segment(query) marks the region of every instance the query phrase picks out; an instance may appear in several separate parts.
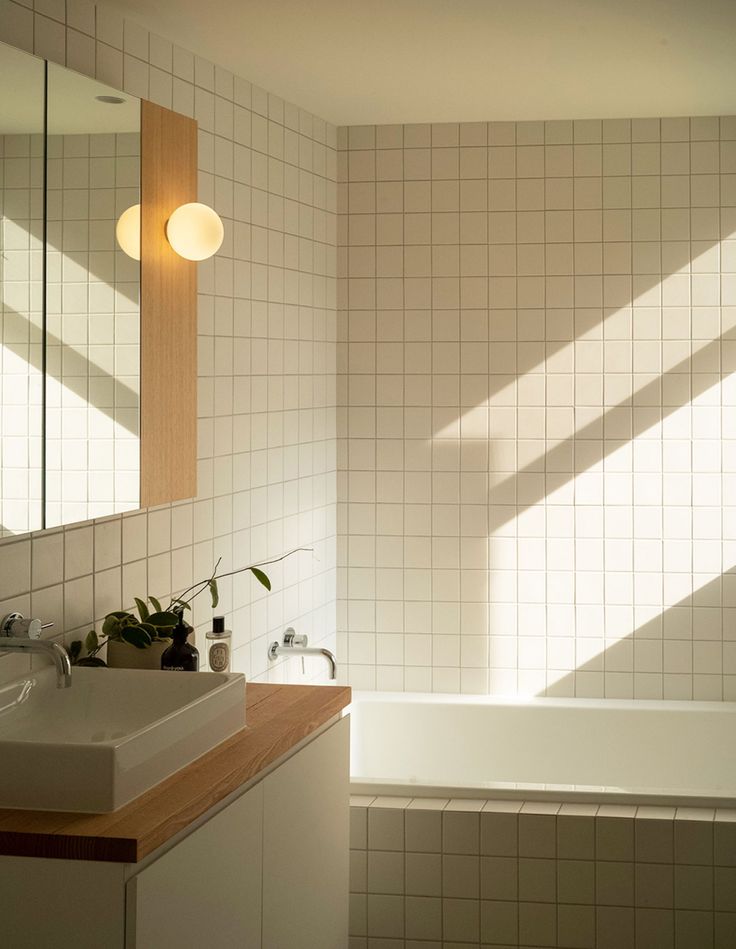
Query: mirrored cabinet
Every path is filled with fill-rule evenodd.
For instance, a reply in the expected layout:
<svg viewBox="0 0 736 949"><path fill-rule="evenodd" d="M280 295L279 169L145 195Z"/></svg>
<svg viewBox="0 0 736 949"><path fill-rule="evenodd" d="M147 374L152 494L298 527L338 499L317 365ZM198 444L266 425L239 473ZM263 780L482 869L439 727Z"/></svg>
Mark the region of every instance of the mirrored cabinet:
<svg viewBox="0 0 736 949"><path fill-rule="evenodd" d="M116 240L116 224L125 211L140 204L140 101L51 63L47 71L46 176L45 463L45 527L136 509L140 506L139 406L140 402L140 261L124 251Z"/></svg>
<svg viewBox="0 0 736 949"><path fill-rule="evenodd" d="M196 124L191 120L0 43L0 76L14 94L0 98L0 291L2 326L0 466L0 537L118 513L195 495L196 389L196 265L175 252L166 237L167 219L183 204L196 201Z"/></svg>
<svg viewBox="0 0 736 949"><path fill-rule="evenodd" d="M0 446L0 535L21 533L43 527L44 434L44 195L45 63L27 54L0 44L0 70L5 88L14 89L14 95L0 95L0 315L2 323Z"/></svg>

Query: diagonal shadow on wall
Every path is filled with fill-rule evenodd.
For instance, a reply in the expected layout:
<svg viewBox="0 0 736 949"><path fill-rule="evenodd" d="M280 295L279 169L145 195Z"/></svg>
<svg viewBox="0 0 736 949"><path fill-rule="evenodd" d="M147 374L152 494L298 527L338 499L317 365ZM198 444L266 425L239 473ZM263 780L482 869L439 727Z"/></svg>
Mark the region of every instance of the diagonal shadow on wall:
<svg viewBox="0 0 736 949"><path fill-rule="evenodd" d="M664 373L646 373L654 378L618 404L600 407L599 417L553 445L528 464L504 477L489 490L488 503L491 507L489 530L498 530L525 510L544 499L547 488L543 478L537 480L536 490L526 483L523 502L519 502L519 485L526 475L555 474L556 489L603 460L620 447L690 403L720 381L720 348L722 343L736 341L736 330L730 329L707 343ZM617 307L598 307L601 313L600 325L592 321L580 331L601 345L608 339L605 329L606 323L670 277L690 271L692 263L692 242L688 241L672 242L667 271L656 274L630 274L632 281L631 300ZM531 340L522 366L517 358L515 374L487 372L488 396L484 404L488 405L519 379L530 373L543 373L547 362L581 339ZM661 410L659 416L653 419L642 412L632 412L631 430L624 436L608 434L615 416L620 416L621 411L645 407ZM484 440L460 436L464 454L472 460L468 470L483 470ZM686 394L669 404L662 399L663 381L686 377L688 381ZM585 464L579 468L575 457L575 446L578 441L586 443ZM720 244L720 238L698 242L700 255ZM445 439L444 433L435 432L431 440L437 442ZM473 405L463 405L459 411L458 421ZM493 451L494 434L492 430L488 437L488 450ZM719 368L704 372L703 367L713 365ZM458 374L462 380L464 374L462 363ZM610 275L598 274L602 282ZM603 370L594 374L606 378ZM633 331L625 341L633 341ZM492 309L488 320L494 320Z"/></svg>
<svg viewBox="0 0 736 949"><path fill-rule="evenodd" d="M516 498L520 478L527 474L553 471L568 481L606 458L624 444L632 441L652 426L652 419L632 412L631 432L625 436L607 437L607 427L614 414L623 408L654 405L661 413L654 423L665 419L720 382L722 378L720 370L709 373L694 371L694 365L701 362L706 363L714 359L720 367L720 349L722 342L736 342L736 328L731 328L690 356L634 392L632 397L617 405L607 408L600 417L557 444L535 460L503 480L489 492L489 503L494 506L491 515L491 529L497 529L517 517L524 510L543 500L546 492L542 482L539 489L531 495L527 489L527 497L523 504L508 501L511 497ZM689 382L688 398L670 405L664 404L660 398L663 379L687 375ZM586 468L569 472L569 459L574 457L575 442L586 441Z"/></svg>
<svg viewBox="0 0 736 949"><path fill-rule="evenodd" d="M461 422L464 415L476 408L493 409L496 405L517 408L519 402L513 387L528 374L540 376L553 373L548 364L561 354L571 367L561 370L575 377L575 346L582 341L591 341L603 349L609 340L620 339L631 346L636 339L630 323L628 336L616 336L619 328L612 325L621 311L636 307L646 307L659 311L673 299L668 290L656 289L673 277L687 281L690 294L691 272L715 273L720 268L697 260L730 235L695 240L689 229L683 240L663 242L658 228L657 235L646 250L660 256L648 267L642 264L634 241L608 242L598 239L601 254L614 243L630 244L631 260L620 273L603 273L603 267L596 273L575 273L570 280L569 325L575 329L555 340L546 332L555 309L545 309L544 303L538 308L539 322L533 333L523 339L512 319L507 327L494 328L493 319L500 311L477 309L478 319L469 320L469 325L476 323L481 332L464 336L461 329L459 347L457 337L433 337L434 352L439 352L449 382L462 391L465 374L477 376L466 389L471 398L452 398L452 385L447 386L451 394L444 403L429 402L442 412L434 413L436 422L429 439L433 456L430 464L423 462L415 468L437 472L480 472L493 475L496 481L489 491L479 490L467 503L467 520L462 518L459 532L451 526L447 534L477 537L491 535L557 490L680 410L723 381L720 347L732 343L736 338L731 328L719 335L720 327L702 338L690 333L690 323L684 334L675 336L685 346L679 350L675 366L669 360L667 371L634 372L631 368L623 372L633 384L628 391L629 397L621 401L615 398L586 406L585 419L578 429L571 425L561 440L552 444L542 436L537 441L539 456L530 462L528 453L521 465L508 464L505 472L488 463L488 451L498 437L519 443L518 430L502 435L495 431L491 412L488 434L464 434ZM600 299L587 307L586 318L573 324L574 305L577 301L578 277L587 278L588 288L598 283ZM370 382L371 372L369 367L355 371L356 406L379 405L380 400L367 396L363 381ZM403 375L431 373L438 362L429 363L430 368L412 369L405 353ZM462 479L459 486L450 484L446 493L448 506L453 504L451 489L458 491L461 510L464 504ZM609 282L618 282L618 303L610 306L608 293ZM516 301L504 313L518 317L524 313ZM662 213L663 218L670 210L659 208L641 209L644 214ZM406 343L409 339L406 329L391 339ZM490 321L490 334L482 336L483 318ZM505 367L503 354L494 360L494 346L509 356ZM371 463L348 466L352 470L371 469ZM472 552L472 567L481 568L480 558ZM459 310L473 316L473 309L463 310L462 297L458 294ZM661 344L666 334L655 332L653 342ZM690 208L686 198L687 206L676 211L689 218ZM345 372L349 383L351 378L350 361L346 360ZM405 488L402 500L405 505L413 502ZM547 400L543 394L538 406L544 412ZM346 404L350 408L352 393L348 384ZM412 439L404 428L403 441L408 444ZM692 313L691 296L683 307ZM542 273L532 275L544 282L544 267L542 263ZM605 374L601 368L593 373L604 380ZM611 664L618 654L611 644ZM420 396L415 405L425 406L426 400ZM491 567L487 550L484 567ZM489 362L483 368L483 349ZM621 424L623 415L628 418L628 427ZM627 282L629 298L622 295ZM403 409L412 407L404 397ZM365 250L356 245L357 257ZM485 520L488 515L492 518L487 530ZM562 352L568 348L574 350L570 356ZM493 596L485 596L486 602L493 603ZM574 399L563 407L575 407ZM384 470L380 465L373 465L375 471ZM655 273L637 273L648 268ZM637 209L626 209L633 217ZM482 398L474 397L484 389ZM412 467L404 462L404 471ZM351 342L347 340L346 357Z"/></svg>
<svg viewBox="0 0 736 949"><path fill-rule="evenodd" d="M630 634L612 643L568 672L560 671L560 677L537 694L547 696L570 697L729 700L736 698L736 630L731 640L722 636L720 622L710 622L726 603L736 603L736 565L632 630ZM735 685L730 691L723 676L731 674Z"/></svg>
<svg viewBox="0 0 736 949"><path fill-rule="evenodd" d="M88 398L82 390L91 380L98 381L110 389L110 394L105 402L110 404L87 403L114 421L116 408L137 408L139 404L139 393L75 349L74 358L78 365L78 370L72 375L64 375L63 362L59 366L50 365L47 370L52 378L81 398ZM32 343L19 341L4 340L1 345L26 361L29 357L28 350ZM47 345L59 347L62 353L68 347L55 335L47 331L45 335ZM27 322L27 317L6 308L2 319L9 317ZM132 434L137 434L137 430L124 426ZM41 366L33 366L39 373ZM39 338L38 347L42 346Z"/></svg>

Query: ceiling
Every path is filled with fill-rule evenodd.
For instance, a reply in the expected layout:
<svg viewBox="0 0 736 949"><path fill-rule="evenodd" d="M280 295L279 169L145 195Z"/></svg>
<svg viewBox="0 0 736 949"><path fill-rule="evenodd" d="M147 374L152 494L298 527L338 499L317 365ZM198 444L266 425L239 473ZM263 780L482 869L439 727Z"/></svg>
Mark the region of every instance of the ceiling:
<svg viewBox="0 0 736 949"><path fill-rule="evenodd" d="M68 69L49 64L48 91L48 134L98 134L140 131L140 99L115 89ZM109 96L123 101L113 103L99 102L97 96Z"/></svg>
<svg viewBox="0 0 736 949"><path fill-rule="evenodd" d="M0 71L7 88L13 90L13 96L5 95L0 98L0 134L27 134L44 132L44 66L43 61L22 51L0 43Z"/></svg>
<svg viewBox="0 0 736 949"><path fill-rule="evenodd" d="M82 134L138 131L140 126L140 100L127 94L123 94L87 77L55 65L49 64L49 134ZM40 133L44 131L44 61L21 50L0 43L0 74L6 87L13 90L13 94L0 96L0 135ZM124 100L118 104L101 103L95 97L99 95L111 95Z"/></svg>
<svg viewBox="0 0 736 949"><path fill-rule="evenodd" d="M145 26L338 125L391 123L720 114L736 112L736 0L206 0L116 0L115 5Z"/></svg>

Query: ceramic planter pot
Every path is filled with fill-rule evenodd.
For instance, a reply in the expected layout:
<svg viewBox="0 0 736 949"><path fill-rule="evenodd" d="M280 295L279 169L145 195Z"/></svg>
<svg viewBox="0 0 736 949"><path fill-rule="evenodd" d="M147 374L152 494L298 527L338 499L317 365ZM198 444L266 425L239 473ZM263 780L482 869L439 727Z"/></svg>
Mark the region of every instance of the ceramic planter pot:
<svg viewBox="0 0 736 949"><path fill-rule="evenodd" d="M114 641L107 642L107 663L110 668L117 668L161 670L161 657L166 648L171 644L171 639L158 642L153 642L148 649L140 649L124 642Z"/></svg>

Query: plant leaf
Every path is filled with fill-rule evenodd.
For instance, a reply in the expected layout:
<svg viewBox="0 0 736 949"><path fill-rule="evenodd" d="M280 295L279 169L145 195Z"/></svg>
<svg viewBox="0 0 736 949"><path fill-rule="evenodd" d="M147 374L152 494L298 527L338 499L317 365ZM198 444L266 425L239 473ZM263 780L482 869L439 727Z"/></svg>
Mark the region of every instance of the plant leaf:
<svg viewBox="0 0 736 949"><path fill-rule="evenodd" d="M153 642L171 642L171 637L169 634L171 627L161 627L157 628L148 622L146 622L139 624L139 628L148 634Z"/></svg>
<svg viewBox="0 0 736 949"><path fill-rule="evenodd" d="M179 618L173 611L160 611L155 613L150 614L146 622L152 626L157 628L166 627L172 627L178 624Z"/></svg>
<svg viewBox="0 0 736 949"><path fill-rule="evenodd" d="M116 618L112 616L106 616L102 625L102 632L105 636L112 637L117 637L120 627L120 621Z"/></svg>
<svg viewBox="0 0 736 949"><path fill-rule="evenodd" d="M107 663L98 657L92 657L89 656L81 658L80 660L75 664L79 666L96 667L107 667Z"/></svg>
<svg viewBox="0 0 736 949"><path fill-rule="evenodd" d="M123 621L132 615L124 611L113 611L105 616L102 628L103 635L113 635L117 636Z"/></svg>
<svg viewBox="0 0 736 949"><path fill-rule="evenodd" d="M137 597L133 597L137 606L141 621L145 622L149 615L149 611L146 602Z"/></svg>
<svg viewBox="0 0 736 949"><path fill-rule="evenodd" d="M121 638L127 643L140 649L145 649L150 647L152 640L149 634L139 626L127 627L122 631Z"/></svg>
<svg viewBox="0 0 736 949"><path fill-rule="evenodd" d="M74 640L69 646L68 651L72 664L75 664L81 652L82 648L82 644L81 640Z"/></svg>
<svg viewBox="0 0 736 949"><path fill-rule="evenodd" d="M183 609L187 609L192 610L190 605L187 601L177 598L173 598L173 602L182 606Z"/></svg>
<svg viewBox="0 0 736 949"><path fill-rule="evenodd" d="M149 599L152 604L157 612L162 612L162 607L160 601L156 598L152 596L149 596Z"/></svg>
<svg viewBox="0 0 736 949"><path fill-rule="evenodd" d="M84 642L85 649L88 653L92 653L96 649L98 648L99 642L96 632L92 629L87 635Z"/></svg>
<svg viewBox="0 0 736 949"><path fill-rule="evenodd" d="M219 592L217 583L216 579L213 578L208 581L208 585L210 590L212 601L212 609L216 608L219 602Z"/></svg>
<svg viewBox="0 0 736 949"><path fill-rule="evenodd" d="M256 567L250 567L249 569L259 582L269 591L272 589L271 582L267 575L263 571Z"/></svg>

